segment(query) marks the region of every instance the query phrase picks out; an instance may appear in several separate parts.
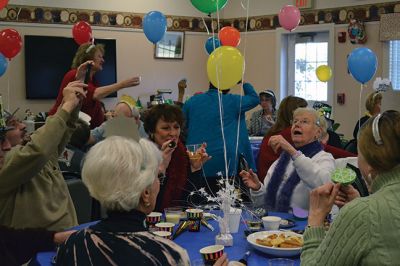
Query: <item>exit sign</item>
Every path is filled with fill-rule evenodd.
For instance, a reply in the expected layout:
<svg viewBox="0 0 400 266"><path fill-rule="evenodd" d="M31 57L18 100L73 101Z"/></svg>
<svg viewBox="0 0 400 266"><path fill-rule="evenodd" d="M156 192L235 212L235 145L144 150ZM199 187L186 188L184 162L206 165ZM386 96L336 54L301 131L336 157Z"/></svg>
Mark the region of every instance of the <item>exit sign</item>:
<svg viewBox="0 0 400 266"><path fill-rule="evenodd" d="M294 2L295 6L299 8L300 9L309 9L313 8L313 1L311 0L294 0Z"/></svg>

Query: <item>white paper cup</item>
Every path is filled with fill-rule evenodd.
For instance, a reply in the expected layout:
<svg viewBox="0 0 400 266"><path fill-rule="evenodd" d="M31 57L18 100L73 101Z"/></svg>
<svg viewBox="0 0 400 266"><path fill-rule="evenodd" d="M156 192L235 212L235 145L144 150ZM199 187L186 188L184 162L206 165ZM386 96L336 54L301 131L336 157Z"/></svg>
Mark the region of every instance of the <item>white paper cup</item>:
<svg viewBox="0 0 400 266"><path fill-rule="evenodd" d="M242 210L240 209L235 208L231 208L230 211L229 215L228 213L229 229L230 233L237 233L239 229L240 221Z"/></svg>
<svg viewBox="0 0 400 266"><path fill-rule="evenodd" d="M155 224L155 227L160 231L167 231L172 232L175 224L167 222L163 222Z"/></svg>
<svg viewBox="0 0 400 266"><path fill-rule="evenodd" d="M169 231L156 231L152 232L153 234L163 238L170 239L172 238L172 233Z"/></svg>
<svg viewBox="0 0 400 266"><path fill-rule="evenodd" d="M264 224L264 229L268 231L273 230L278 230L280 224L281 218L276 216L264 216L263 218L262 216L263 226Z"/></svg>

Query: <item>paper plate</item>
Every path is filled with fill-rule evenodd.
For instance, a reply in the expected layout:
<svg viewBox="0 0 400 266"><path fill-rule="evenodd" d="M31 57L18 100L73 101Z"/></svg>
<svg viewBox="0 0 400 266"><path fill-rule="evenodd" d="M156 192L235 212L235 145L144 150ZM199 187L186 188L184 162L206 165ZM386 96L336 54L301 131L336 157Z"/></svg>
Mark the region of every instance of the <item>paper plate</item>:
<svg viewBox="0 0 400 266"><path fill-rule="evenodd" d="M267 254L279 257L290 257L299 255L301 252L302 247L294 248L288 248L270 247L258 244L256 241L256 239L266 238L270 235L275 234L284 234L287 236L296 236L302 238L303 236L299 234L289 231L285 232L281 231L260 231L262 232L257 232L250 234L247 238L247 240L251 246L257 250L266 254Z"/></svg>

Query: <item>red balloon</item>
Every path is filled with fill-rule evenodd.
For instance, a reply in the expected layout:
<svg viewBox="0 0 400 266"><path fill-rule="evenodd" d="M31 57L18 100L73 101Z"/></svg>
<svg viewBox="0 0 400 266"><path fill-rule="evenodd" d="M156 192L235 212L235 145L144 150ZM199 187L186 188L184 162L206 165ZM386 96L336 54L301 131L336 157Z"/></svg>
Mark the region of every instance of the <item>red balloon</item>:
<svg viewBox="0 0 400 266"><path fill-rule="evenodd" d="M0 51L3 55L9 59L13 58L14 57L20 52L22 45L22 41L21 37L17 31L13 29L5 29L0 32Z"/></svg>
<svg viewBox="0 0 400 266"><path fill-rule="evenodd" d="M239 45L240 41L240 32L235 28L230 26L226 26L221 29L218 35L219 38L223 46L229 46L236 47Z"/></svg>
<svg viewBox="0 0 400 266"><path fill-rule="evenodd" d="M82 44L89 42L92 38L92 31L91 27L87 22L83 21L78 21L73 27L72 31L73 37L77 44L81 45Z"/></svg>
<svg viewBox="0 0 400 266"><path fill-rule="evenodd" d="M0 0L0 11L2 9L8 4L9 0Z"/></svg>

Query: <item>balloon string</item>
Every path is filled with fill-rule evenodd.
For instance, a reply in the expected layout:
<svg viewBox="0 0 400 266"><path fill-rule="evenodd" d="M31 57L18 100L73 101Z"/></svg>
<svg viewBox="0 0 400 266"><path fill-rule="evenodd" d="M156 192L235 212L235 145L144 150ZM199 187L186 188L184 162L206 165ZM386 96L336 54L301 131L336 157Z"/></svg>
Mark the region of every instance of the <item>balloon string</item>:
<svg viewBox="0 0 400 266"><path fill-rule="evenodd" d="M225 170L225 174L226 182L228 182L229 173L228 172L227 152L226 146L226 142L224 129L223 116L224 115L222 103L222 94L219 88L220 88L219 71L220 64L220 60L218 60L217 63L216 72L217 84L218 100L219 106L220 122L221 130L223 145L224 156ZM218 0L217 1L217 17L219 17L219 9ZM214 35L214 30L212 26L213 33ZM214 46L214 50L215 48L215 44L213 44Z"/></svg>
<svg viewBox="0 0 400 266"><path fill-rule="evenodd" d="M210 33L207 25L204 19L204 17L202 17L203 24L205 27L207 31L208 36Z"/></svg>
<svg viewBox="0 0 400 266"><path fill-rule="evenodd" d="M237 128L236 142L235 157L235 162L239 161L238 160L238 154L239 136L240 131L241 117L242 113L241 111L242 107L243 91L244 93L243 87L244 73L245 69L243 65L242 77L240 97L239 114ZM248 25L249 11L249 0L247 0L247 7L245 8L246 12L246 17L244 45L244 51L243 55L244 59L244 65L245 63L246 56L247 38Z"/></svg>
<svg viewBox="0 0 400 266"><path fill-rule="evenodd" d="M248 9L245 7L244 8L243 1L241 1L241 5L244 10Z"/></svg>
<svg viewBox="0 0 400 266"><path fill-rule="evenodd" d="M22 8L19 8L16 18L16 21L18 21L19 15L21 11Z"/></svg>
<svg viewBox="0 0 400 266"><path fill-rule="evenodd" d="M357 136L355 136L357 141L358 138L358 135L360 131L361 123L361 109L362 93L364 85L362 84L361 83L359 98L359 114L358 127Z"/></svg>
<svg viewBox="0 0 400 266"><path fill-rule="evenodd" d="M7 111L11 112L10 111L10 79L8 74L7 76Z"/></svg>

